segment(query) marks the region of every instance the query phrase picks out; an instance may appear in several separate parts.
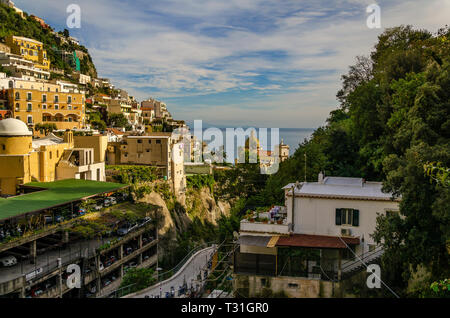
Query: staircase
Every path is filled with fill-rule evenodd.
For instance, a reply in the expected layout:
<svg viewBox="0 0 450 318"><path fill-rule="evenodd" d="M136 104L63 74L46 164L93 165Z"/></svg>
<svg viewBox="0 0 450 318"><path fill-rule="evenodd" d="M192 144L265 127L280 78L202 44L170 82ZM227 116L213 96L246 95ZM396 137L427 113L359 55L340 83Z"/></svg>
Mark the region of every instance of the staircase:
<svg viewBox="0 0 450 318"><path fill-rule="evenodd" d="M378 246L375 250L365 253L359 255L353 260L348 261L343 263L341 267L342 274L342 278L348 278L354 274L359 272L364 269L370 264L378 262L380 260L383 253L383 249L382 246Z"/></svg>

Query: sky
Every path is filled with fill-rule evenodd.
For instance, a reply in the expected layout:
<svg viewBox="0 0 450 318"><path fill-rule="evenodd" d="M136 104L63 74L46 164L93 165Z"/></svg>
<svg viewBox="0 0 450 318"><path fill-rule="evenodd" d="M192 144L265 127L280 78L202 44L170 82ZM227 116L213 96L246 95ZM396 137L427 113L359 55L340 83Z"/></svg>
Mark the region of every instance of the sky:
<svg viewBox="0 0 450 318"><path fill-rule="evenodd" d="M197 118L208 124L223 127L249 126L273 128L315 128L324 124L330 111L339 106L335 96L341 85L341 77L355 61L357 55L369 55L380 34L387 28L404 24L435 32L450 22L450 0L248 0L61 0L15 0L15 5L28 13L41 17L57 31L67 28L66 21L69 14L65 11L70 4L78 4L81 9L81 28L69 29L71 34L80 40L89 50L100 77L109 78L116 87L122 88L141 101L151 96L164 101L175 119L183 119L191 122ZM368 28L366 22L369 15L366 11L367 6L376 2L381 8L381 28Z"/></svg>

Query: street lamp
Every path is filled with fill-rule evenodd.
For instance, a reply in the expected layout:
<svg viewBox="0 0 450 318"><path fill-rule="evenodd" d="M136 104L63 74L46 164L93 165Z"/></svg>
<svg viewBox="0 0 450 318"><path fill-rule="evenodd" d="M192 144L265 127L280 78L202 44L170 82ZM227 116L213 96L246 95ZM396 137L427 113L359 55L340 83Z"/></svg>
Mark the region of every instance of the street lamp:
<svg viewBox="0 0 450 318"><path fill-rule="evenodd" d="M157 274L157 283L159 283L160 293L160 299L162 296L162 287L161 283L163 283L159 281L159 274L160 276L159 272L162 271L162 268L158 267L156 268Z"/></svg>

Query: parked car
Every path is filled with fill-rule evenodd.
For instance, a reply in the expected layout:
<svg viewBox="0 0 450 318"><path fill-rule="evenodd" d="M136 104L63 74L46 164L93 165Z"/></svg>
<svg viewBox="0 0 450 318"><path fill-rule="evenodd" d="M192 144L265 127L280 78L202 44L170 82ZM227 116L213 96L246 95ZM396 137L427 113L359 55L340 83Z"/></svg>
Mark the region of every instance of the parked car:
<svg viewBox="0 0 450 318"><path fill-rule="evenodd" d="M50 215L46 215L44 216L45 224L49 224L53 223L53 217Z"/></svg>
<svg viewBox="0 0 450 318"><path fill-rule="evenodd" d="M55 220L56 222L60 223L64 221L64 217L61 215L57 215L59 216L55 216Z"/></svg>
<svg viewBox="0 0 450 318"><path fill-rule="evenodd" d="M107 279L104 283L104 285L105 287L111 284L112 283L111 280Z"/></svg>
<svg viewBox="0 0 450 318"><path fill-rule="evenodd" d="M87 213L86 209L82 208L79 208L78 211L78 215L81 216L85 215Z"/></svg>
<svg viewBox="0 0 450 318"><path fill-rule="evenodd" d="M122 236L127 235L129 232L129 228L127 227L122 227L117 230L117 235Z"/></svg>
<svg viewBox="0 0 450 318"><path fill-rule="evenodd" d="M100 211L103 207L104 206L100 203L98 203L93 207L95 211Z"/></svg>
<svg viewBox="0 0 450 318"><path fill-rule="evenodd" d="M100 262L99 265L99 271L102 271L104 268L104 266L102 262Z"/></svg>
<svg viewBox="0 0 450 318"><path fill-rule="evenodd" d="M109 197L105 199L104 202L104 206L107 207L111 206L112 205L117 204L117 202L116 198L112 197Z"/></svg>
<svg viewBox="0 0 450 318"><path fill-rule="evenodd" d="M13 266L17 264L17 258L15 256L9 255L1 258L0 259L0 265L4 267L9 267Z"/></svg>

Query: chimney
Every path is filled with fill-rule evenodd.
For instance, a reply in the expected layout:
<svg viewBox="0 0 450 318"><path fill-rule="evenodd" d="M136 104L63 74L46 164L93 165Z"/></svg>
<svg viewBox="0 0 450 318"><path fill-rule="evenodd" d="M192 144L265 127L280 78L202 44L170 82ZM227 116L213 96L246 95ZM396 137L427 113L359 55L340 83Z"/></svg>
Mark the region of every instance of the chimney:
<svg viewBox="0 0 450 318"><path fill-rule="evenodd" d="M324 175L322 171L318 174L318 182L319 184L323 184L324 180Z"/></svg>
<svg viewBox="0 0 450 318"><path fill-rule="evenodd" d="M68 143L70 148L72 148L74 147L74 143L73 132L70 130L66 130L64 134L64 142Z"/></svg>

